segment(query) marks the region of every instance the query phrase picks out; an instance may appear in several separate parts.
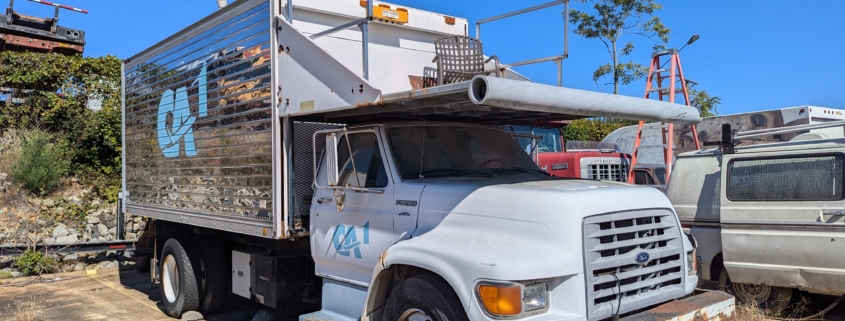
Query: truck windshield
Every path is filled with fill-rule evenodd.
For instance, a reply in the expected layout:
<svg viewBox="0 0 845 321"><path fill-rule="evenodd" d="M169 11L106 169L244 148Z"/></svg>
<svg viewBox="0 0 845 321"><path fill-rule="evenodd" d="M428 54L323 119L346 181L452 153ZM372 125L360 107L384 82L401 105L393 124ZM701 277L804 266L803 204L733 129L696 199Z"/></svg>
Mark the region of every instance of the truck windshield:
<svg viewBox="0 0 845 321"><path fill-rule="evenodd" d="M388 138L396 160L398 169L403 179L413 179L428 177L478 175L490 176L499 175L524 174L545 175L507 133L499 130L475 127L445 126L407 126L388 128Z"/></svg>
<svg viewBox="0 0 845 321"><path fill-rule="evenodd" d="M511 129L514 133L539 136L539 140L537 143L538 152L562 152L563 150L561 143L561 134L559 128L545 128L525 126L506 126L506 130ZM531 152L532 140L528 138L519 137L515 139L522 148L527 152Z"/></svg>

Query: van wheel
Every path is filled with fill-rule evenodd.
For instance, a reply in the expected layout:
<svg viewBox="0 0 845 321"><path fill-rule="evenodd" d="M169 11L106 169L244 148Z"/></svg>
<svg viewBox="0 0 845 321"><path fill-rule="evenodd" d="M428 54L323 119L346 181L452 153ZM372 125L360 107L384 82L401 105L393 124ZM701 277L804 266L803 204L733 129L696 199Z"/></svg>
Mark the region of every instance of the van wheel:
<svg viewBox="0 0 845 321"><path fill-rule="evenodd" d="M763 313L772 315L780 312L787 308L791 300L793 289L789 288L764 285L754 284L732 283L724 267L720 274L719 282L722 289L734 295L740 303L746 303L755 306Z"/></svg>
<svg viewBox="0 0 845 321"><path fill-rule="evenodd" d="M203 314L219 310L224 303L229 291L229 260L222 243L212 237L203 236L194 238L194 242L198 248L201 258L201 273L199 277L201 284L200 288L202 293L199 304L199 311Z"/></svg>
<svg viewBox="0 0 845 321"><path fill-rule="evenodd" d="M195 311L199 308L200 290L200 257L193 243L186 239L171 239L167 240L163 247L161 257L161 296L165 314L178 319L184 312Z"/></svg>
<svg viewBox="0 0 845 321"><path fill-rule="evenodd" d="M468 318L459 299L450 286L440 279L430 275L418 275L401 282L388 299L385 311L385 320L394 321L468 321Z"/></svg>

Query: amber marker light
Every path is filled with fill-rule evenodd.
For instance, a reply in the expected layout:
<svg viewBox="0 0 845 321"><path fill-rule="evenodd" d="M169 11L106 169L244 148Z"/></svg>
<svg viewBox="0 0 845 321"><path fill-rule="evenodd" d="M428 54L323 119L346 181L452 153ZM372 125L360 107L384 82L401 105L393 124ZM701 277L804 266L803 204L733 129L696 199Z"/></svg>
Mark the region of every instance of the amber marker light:
<svg viewBox="0 0 845 321"><path fill-rule="evenodd" d="M502 286L482 284L478 289L479 297L485 308L491 314L502 316L511 316L521 314L522 310L522 297L521 288L517 285Z"/></svg>

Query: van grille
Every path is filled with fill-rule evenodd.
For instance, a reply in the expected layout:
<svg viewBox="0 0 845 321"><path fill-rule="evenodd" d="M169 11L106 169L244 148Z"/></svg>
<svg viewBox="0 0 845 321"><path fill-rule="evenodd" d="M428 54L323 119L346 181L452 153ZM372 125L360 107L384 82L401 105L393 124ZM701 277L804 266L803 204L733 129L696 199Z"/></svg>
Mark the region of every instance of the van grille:
<svg viewBox="0 0 845 321"><path fill-rule="evenodd" d="M620 212L584 218L585 273L587 292L588 320L600 320L611 316L616 313L623 313L643 308L679 297L684 296L684 266L683 245L679 228L672 212L664 209ZM637 256L646 253L649 259L641 264L636 262Z"/></svg>
<svg viewBox="0 0 845 321"><path fill-rule="evenodd" d="M595 179L599 180L623 182L627 181L628 171L628 166L620 164L592 164L587 166L587 172L586 179Z"/></svg>

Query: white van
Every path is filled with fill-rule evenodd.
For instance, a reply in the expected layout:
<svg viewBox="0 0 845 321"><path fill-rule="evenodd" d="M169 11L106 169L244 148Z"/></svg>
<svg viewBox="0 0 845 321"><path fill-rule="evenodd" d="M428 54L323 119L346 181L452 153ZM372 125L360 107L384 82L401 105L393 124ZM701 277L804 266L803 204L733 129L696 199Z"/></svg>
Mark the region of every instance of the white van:
<svg viewBox="0 0 845 321"><path fill-rule="evenodd" d="M788 306L793 289L838 296L845 294L845 173L845 139L805 140L800 136L790 142L713 149L682 154L677 159L667 194L676 209L685 230L697 239L701 280L717 281L735 294L738 299L757 303L762 310L776 312ZM745 136L758 136L765 133L756 132ZM805 127L820 125L801 125Z"/></svg>

